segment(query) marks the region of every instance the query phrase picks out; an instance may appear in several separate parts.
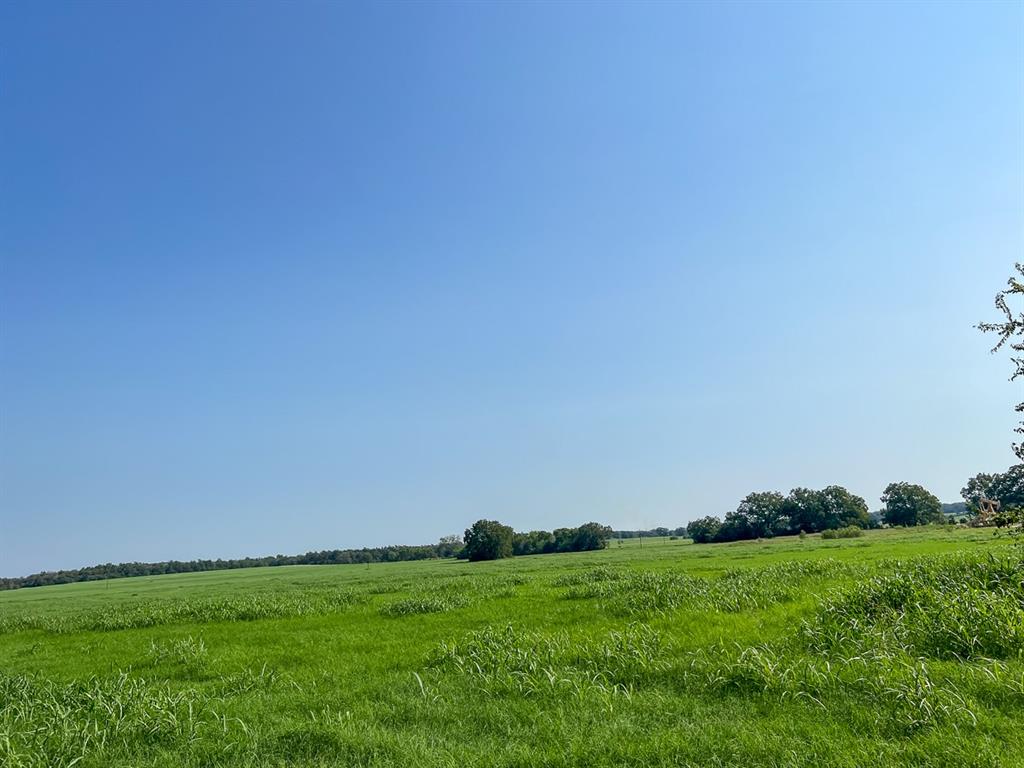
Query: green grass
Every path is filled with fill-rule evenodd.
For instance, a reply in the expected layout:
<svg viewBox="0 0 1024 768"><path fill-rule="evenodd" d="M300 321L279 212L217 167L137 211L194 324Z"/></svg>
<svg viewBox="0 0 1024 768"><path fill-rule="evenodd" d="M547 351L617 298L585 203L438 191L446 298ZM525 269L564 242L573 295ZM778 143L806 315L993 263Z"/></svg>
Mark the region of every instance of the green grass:
<svg viewBox="0 0 1024 768"><path fill-rule="evenodd" d="M1019 550L988 530L931 529L871 531L861 538L824 540L819 537L697 546L681 540L632 540L599 552L535 556L490 563L428 561L360 566L297 566L92 582L0 593L0 766L658 766L1024 766L1024 568Z"/></svg>

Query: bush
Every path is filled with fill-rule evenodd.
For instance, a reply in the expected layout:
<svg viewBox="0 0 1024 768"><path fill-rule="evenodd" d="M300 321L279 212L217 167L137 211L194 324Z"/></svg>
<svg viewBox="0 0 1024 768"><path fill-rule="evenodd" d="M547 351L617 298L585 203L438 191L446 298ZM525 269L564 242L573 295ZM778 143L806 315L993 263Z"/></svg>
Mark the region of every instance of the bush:
<svg viewBox="0 0 1024 768"><path fill-rule="evenodd" d="M822 532L822 539L854 538L863 536L863 529L856 526L848 526L843 528L826 530Z"/></svg>

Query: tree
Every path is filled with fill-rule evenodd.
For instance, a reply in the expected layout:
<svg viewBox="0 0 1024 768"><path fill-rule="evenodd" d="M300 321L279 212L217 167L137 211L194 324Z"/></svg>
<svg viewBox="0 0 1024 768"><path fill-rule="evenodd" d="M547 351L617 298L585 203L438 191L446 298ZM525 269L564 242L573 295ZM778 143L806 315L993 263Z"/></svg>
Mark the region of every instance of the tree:
<svg viewBox="0 0 1024 768"><path fill-rule="evenodd" d="M493 560L513 556L513 529L497 521L485 520L478 520L464 533L464 552L470 561Z"/></svg>
<svg viewBox="0 0 1024 768"><path fill-rule="evenodd" d="M989 491L990 497L1000 501L1001 509L1005 512L1024 509L1024 463L1020 463L1010 467L1005 473L994 475Z"/></svg>
<svg viewBox="0 0 1024 768"><path fill-rule="evenodd" d="M462 539L456 534L441 536L437 549L439 557L452 557L459 553L463 547Z"/></svg>
<svg viewBox="0 0 1024 768"><path fill-rule="evenodd" d="M722 524L718 517L710 516L706 516L688 524L686 532L695 543L707 543L715 540L718 534Z"/></svg>
<svg viewBox="0 0 1024 768"><path fill-rule="evenodd" d="M528 533L516 533L514 536L514 554L518 556L523 555L528 555L545 553L554 551L554 538L552 532L536 530Z"/></svg>
<svg viewBox="0 0 1024 768"><path fill-rule="evenodd" d="M889 484L882 495L881 500L885 506L884 519L890 525L911 526L944 521L941 504L937 497L919 485L902 482Z"/></svg>
<svg viewBox="0 0 1024 768"><path fill-rule="evenodd" d="M1024 375L1024 311L1013 313L1007 303L1007 298L1013 296L1024 296L1024 284L1015 276L1011 275L1007 282L1007 289L998 293L995 298L995 307L1003 313L1005 319L1001 322L991 323L982 322L975 326L983 332L997 333L998 340L991 351L995 353L1008 343L1011 351L1022 354L1021 357L1010 357L1014 367L1010 382ZM1012 444L1013 451L1019 460L1024 461L1024 442ZM1024 264L1015 263L1015 270L1024 278ZM1024 434L1024 420L1013 430L1019 434ZM1015 410L1019 413L1024 413L1024 402L1017 404Z"/></svg>
<svg viewBox="0 0 1024 768"><path fill-rule="evenodd" d="M737 509L737 516L745 519L752 538L772 537L784 531L787 523L784 513L785 498L777 492L750 493L739 505Z"/></svg>
<svg viewBox="0 0 1024 768"><path fill-rule="evenodd" d="M573 540L575 533L575 529L566 527L564 528L558 528L553 531L554 545L554 551L561 552L565 552L572 551Z"/></svg>
<svg viewBox="0 0 1024 768"><path fill-rule="evenodd" d="M749 539L754 537L752 531L749 518L746 513L735 510L727 513L715 537L715 542L728 542Z"/></svg>
<svg viewBox="0 0 1024 768"><path fill-rule="evenodd" d="M572 541L572 551L590 551L606 548L608 539L612 536L612 528L593 522L589 522L576 528Z"/></svg>
<svg viewBox="0 0 1024 768"><path fill-rule="evenodd" d="M824 501L822 492L805 488L796 488L791 490L789 495L784 502L783 513L788 520L788 527L794 534L800 531L811 532L819 532L825 528L825 520Z"/></svg>
<svg viewBox="0 0 1024 768"><path fill-rule="evenodd" d="M821 493L822 505L824 516L824 529L835 529L852 526L867 528L870 524L870 519L867 504L863 498L851 493L842 486L827 486Z"/></svg>
<svg viewBox="0 0 1024 768"><path fill-rule="evenodd" d="M991 489L994 475L985 473L981 473L969 479L964 488L961 489L961 495L966 504L968 513L975 516L980 511L980 501L982 497L992 498Z"/></svg>
<svg viewBox="0 0 1024 768"><path fill-rule="evenodd" d="M1024 508L1024 463L1011 466L1006 472L993 474L981 473L969 479L961 493L971 514L977 514L980 507L980 501L983 496L999 503L1001 513L1013 517L1014 513Z"/></svg>

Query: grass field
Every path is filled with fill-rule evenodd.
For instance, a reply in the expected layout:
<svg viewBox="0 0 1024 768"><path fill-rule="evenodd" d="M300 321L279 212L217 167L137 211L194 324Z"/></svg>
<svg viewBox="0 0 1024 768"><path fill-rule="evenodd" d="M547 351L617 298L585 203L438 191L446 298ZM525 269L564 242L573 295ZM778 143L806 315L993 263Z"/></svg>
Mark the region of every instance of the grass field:
<svg viewBox="0 0 1024 768"><path fill-rule="evenodd" d="M451 560L391 564L265 568L73 584L0 593L0 766L611 766L1024 766L1024 570L1019 549L988 530L931 529L870 531L863 538L827 541L814 537L696 546L685 540L632 540L599 552L538 556L475 564Z"/></svg>

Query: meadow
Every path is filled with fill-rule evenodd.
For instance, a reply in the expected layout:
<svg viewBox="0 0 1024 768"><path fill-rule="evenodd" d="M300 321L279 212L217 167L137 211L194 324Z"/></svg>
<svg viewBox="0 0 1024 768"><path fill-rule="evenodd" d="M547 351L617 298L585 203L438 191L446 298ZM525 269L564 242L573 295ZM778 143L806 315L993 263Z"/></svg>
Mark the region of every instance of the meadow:
<svg viewBox="0 0 1024 768"><path fill-rule="evenodd" d="M0 766L34 768L108 766L373 766L1024 766L1024 555L1021 547L987 529L926 528L870 531L860 538L823 540L819 536L701 545L682 539L630 540L596 552L541 555L480 563L451 560L332 566L288 566L77 583L0 593Z"/></svg>

